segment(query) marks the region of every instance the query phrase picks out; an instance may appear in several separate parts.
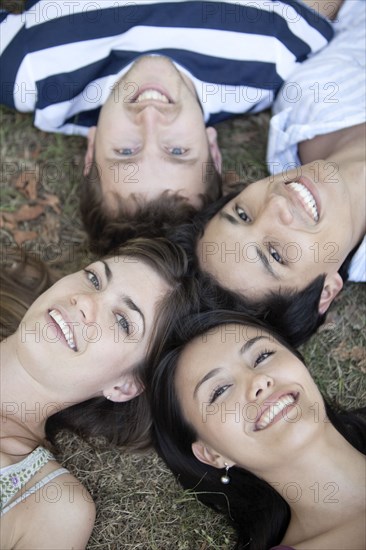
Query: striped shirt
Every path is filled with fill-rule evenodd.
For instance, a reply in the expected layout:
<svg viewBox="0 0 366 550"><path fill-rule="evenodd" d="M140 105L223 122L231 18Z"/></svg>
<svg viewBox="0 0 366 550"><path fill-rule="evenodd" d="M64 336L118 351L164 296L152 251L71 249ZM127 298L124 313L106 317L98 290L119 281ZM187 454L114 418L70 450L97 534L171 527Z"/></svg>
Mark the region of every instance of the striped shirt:
<svg viewBox="0 0 366 550"><path fill-rule="evenodd" d="M298 143L328 133L363 123L366 119L366 47L366 0L345 0L334 24L335 36L330 45L294 71L277 95L273 108L274 115L271 120L267 153L268 167L271 173L286 171L301 164L298 155ZM366 243L365 239L352 260L349 272L349 280L366 282Z"/></svg>
<svg viewBox="0 0 366 550"><path fill-rule="evenodd" d="M56 2L48 0L29 0L26 5L26 11L21 15L0 14L1 26L1 52L0 63L1 85L0 102L24 112L35 111L35 125L42 130L86 135L89 127L96 124L100 108L107 98L113 86L141 54L154 54L168 56L179 69L192 79L202 106L205 122L213 124L237 114L258 112L269 107L282 84L299 64L328 44L334 34L331 23L308 8L298 0L250 0L162 1L142 0L131 2L112 0L63 0Z"/></svg>

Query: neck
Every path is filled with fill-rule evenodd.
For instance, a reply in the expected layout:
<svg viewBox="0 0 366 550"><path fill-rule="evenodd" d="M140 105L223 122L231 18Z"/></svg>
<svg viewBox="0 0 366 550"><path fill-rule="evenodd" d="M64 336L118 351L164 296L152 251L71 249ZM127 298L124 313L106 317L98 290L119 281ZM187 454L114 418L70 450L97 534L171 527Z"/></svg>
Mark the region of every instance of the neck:
<svg viewBox="0 0 366 550"><path fill-rule="evenodd" d="M310 541L331 532L342 525L349 524L365 507L365 457L347 442L332 425L329 423L322 437L312 445L307 445L296 457L288 456L286 460L286 467L280 466L277 471L264 476L280 494L284 497L291 509L291 520L283 542L290 545L295 545L305 541Z"/></svg>
<svg viewBox="0 0 366 550"><path fill-rule="evenodd" d="M353 246L356 246L362 239L366 229L365 189L366 171L366 124L359 125L316 137L313 139L300 143L298 149L300 159L303 165L321 159L333 164L335 170L334 177L338 171L342 179L346 184L349 194L352 206L352 210L354 217L356 230L353 240Z"/></svg>
<svg viewBox="0 0 366 550"><path fill-rule="evenodd" d="M61 404L55 402L49 403L53 400L32 377L25 370L18 359L16 351L16 333L1 343L1 388L0 386L2 408L1 413L1 434L4 439L2 445L4 452L16 448L15 453L20 454L24 451L24 455L45 437L45 426L47 418L62 408Z"/></svg>

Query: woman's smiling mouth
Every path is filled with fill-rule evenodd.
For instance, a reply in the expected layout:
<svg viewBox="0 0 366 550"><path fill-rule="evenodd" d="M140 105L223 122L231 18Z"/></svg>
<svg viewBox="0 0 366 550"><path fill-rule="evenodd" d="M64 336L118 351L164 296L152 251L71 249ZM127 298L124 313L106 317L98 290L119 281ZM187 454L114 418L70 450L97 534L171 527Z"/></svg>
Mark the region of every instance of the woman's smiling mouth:
<svg viewBox="0 0 366 550"><path fill-rule="evenodd" d="M290 406L295 404L298 398L298 394L289 393L280 397L275 402L264 401L265 408L256 422L254 427L254 431L258 431L263 430L272 424L276 421L280 420L280 417L284 417L285 415L283 412Z"/></svg>
<svg viewBox="0 0 366 550"><path fill-rule="evenodd" d="M74 351L78 351L74 339L71 327L69 325L64 319L60 312L55 309L49 311L50 318L51 317L61 330L65 338L66 342L70 349Z"/></svg>

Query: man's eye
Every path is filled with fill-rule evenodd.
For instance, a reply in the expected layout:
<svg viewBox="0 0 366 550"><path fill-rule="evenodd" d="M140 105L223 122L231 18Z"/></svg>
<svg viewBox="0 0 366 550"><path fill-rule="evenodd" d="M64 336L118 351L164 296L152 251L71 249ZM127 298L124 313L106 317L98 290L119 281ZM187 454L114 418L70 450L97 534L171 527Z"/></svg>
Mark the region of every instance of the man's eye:
<svg viewBox="0 0 366 550"><path fill-rule="evenodd" d="M185 154L187 151L187 149L179 147L173 147L169 149L169 154L177 156Z"/></svg>
<svg viewBox="0 0 366 550"><path fill-rule="evenodd" d="M96 290L100 290L101 286L100 282L96 274L90 270L86 269L83 270L86 275L87 278L91 283L94 287Z"/></svg>
<svg viewBox="0 0 366 550"><path fill-rule="evenodd" d="M235 207L237 215L245 222L250 222L251 220L250 218L242 208L238 206Z"/></svg>
<svg viewBox="0 0 366 550"><path fill-rule="evenodd" d="M284 263L282 258L281 256L273 246L269 246L269 252L271 256L272 256L275 261L281 264L283 264Z"/></svg>
<svg viewBox="0 0 366 550"><path fill-rule="evenodd" d="M126 334L128 337L130 334L130 325L126 317L120 314L116 314L116 316L117 322L119 326Z"/></svg>
<svg viewBox="0 0 366 550"><path fill-rule="evenodd" d="M131 148L123 148L115 150L116 153L122 156L130 156L134 154L135 152L135 150Z"/></svg>

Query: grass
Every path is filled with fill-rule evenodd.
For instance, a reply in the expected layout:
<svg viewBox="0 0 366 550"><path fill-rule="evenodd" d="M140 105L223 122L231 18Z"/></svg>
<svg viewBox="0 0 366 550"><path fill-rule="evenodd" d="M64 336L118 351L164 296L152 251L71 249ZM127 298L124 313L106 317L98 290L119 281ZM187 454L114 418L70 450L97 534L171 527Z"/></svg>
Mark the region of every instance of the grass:
<svg viewBox="0 0 366 550"><path fill-rule="evenodd" d="M233 547L233 537L230 529L222 518L198 503L193 496L182 490L153 451L143 454L131 454L101 446L92 447L73 435L65 433L59 435L59 460L84 483L94 498L97 508L97 521L88 546L89 550L139 549L144 550L226 550ZM20 222L18 228L24 231L37 230L37 237L23 245L43 253L50 244L58 252L48 260L61 273L71 272L83 264L87 255L85 236L78 213L78 190L81 178L85 143L84 139L40 132L33 127L31 115L20 114L0 107L1 171L1 210L15 212L28 200L13 186L24 169L37 175L37 198L43 199L50 195L58 195L61 208L59 214L48 204L43 214L35 220ZM365 404L366 392L365 318L366 311L364 285L348 283L332 307L326 324L302 349L311 371L321 390L330 401L337 400L343 407L353 407ZM238 180L253 181L266 175L265 152L269 113L248 117L240 117L217 126L223 156L223 166L228 186ZM14 240L14 231L2 228L0 232L1 243ZM21 9L23 3L16 0L9 3L15 9Z"/></svg>
<svg viewBox="0 0 366 550"><path fill-rule="evenodd" d="M92 494L97 506L97 521L88 546L89 550L139 549L144 550L227 550L233 547L233 534L223 519L197 502L193 496L182 490L153 451L145 454L130 454L106 447L92 447L73 435L64 433L59 435L60 461L82 481ZM2 107L1 112L1 163L17 163L19 171L4 176L2 182L2 209L15 210L27 200L12 186L23 164L40 174L38 195L43 198L47 193L58 194L62 213L56 214L50 207L39 219L22 223L29 229L37 227L40 234L28 246L43 250L48 243L61 246L65 254L51 262L61 272L70 272L83 263L86 252L83 232L78 214L78 194L85 143L83 139L42 133L32 127L32 116L16 114ZM332 307L326 324L302 349L312 373L325 396L331 401L336 400L344 407L353 407L366 403L365 312L364 285L348 283ZM265 113L220 124L218 129L227 179L230 184L238 180L252 181L266 175L264 157L269 114ZM57 181L51 169L43 170L52 162L60 175ZM56 224L53 232L47 225L47 215ZM11 233L1 230L0 238L12 239ZM71 258L67 258L66 250L76 250ZM71 166L70 176L63 170L63 166Z"/></svg>

